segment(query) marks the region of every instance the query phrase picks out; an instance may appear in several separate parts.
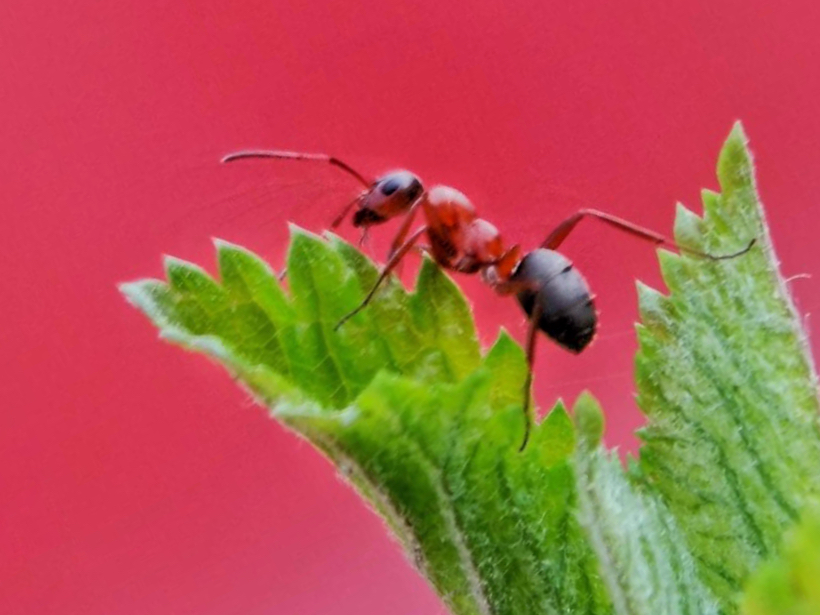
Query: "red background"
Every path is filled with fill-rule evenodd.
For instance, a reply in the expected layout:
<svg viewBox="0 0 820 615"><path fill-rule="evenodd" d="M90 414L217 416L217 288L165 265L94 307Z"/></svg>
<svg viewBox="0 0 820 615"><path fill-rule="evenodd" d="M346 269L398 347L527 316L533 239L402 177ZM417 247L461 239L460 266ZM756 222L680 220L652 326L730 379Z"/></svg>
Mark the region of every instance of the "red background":
<svg viewBox="0 0 820 615"><path fill-rule="evenodd" d="M379 522L312 449L267 419L216 365L157 341L154 329L118 295L115 282L161 273L161 252L213 266L211 235L242 243L280 265L287 241L286 221L320 231L357 185L329 168L254 163L220 168L218 157L239 147L262 146L333 152L370 174L401 166L461 189L509 238L532 248L562 218L583 204L591 204L668 232L677 199L696 207L700 186L716 187L713 164L734 119L743 118L757 155L760 184L785 274L818 273L816 232L820 223L819 5L814 1L590 2L403 0L384 2L173 2L145 1L45 3L34 0L0 7L0 153L3 245L0 338L0 600L3 613L352 614L442 614L439 600L409 568ZM566 252L582 268L599 296L602 336L584 355L575 358L544 342L539 351L535 388L542 407L589 387L606 406L609 443L634 447L631 431L642 422L632 400L633 322L636 318L635 278L660 284L652 248L590 223L566 243ZM516 306L470 280L461 280L472 298L485 344L505 325L521 340L525 327ZM793 281L792 288L804 315L820 306L818 277ZM385 230L373 245L383 255Z"/></svg>

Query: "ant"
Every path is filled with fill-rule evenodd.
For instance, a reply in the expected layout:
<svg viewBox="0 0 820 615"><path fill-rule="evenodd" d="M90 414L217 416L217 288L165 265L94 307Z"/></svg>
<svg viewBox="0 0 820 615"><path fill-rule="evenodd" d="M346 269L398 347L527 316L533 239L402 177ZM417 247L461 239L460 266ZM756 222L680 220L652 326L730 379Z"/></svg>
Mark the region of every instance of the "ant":
<svg viewBox="0 0 820 615"><path fill-rule="evenodd" d="M536 341L539 329L564 349L577 354L584 350L595 338L597 319L594 298L585 280L568 259L556 251L581 220L593 218L637 238L673 248L685 253L715 261L735 258L749 251L755 243L755 238L739 252L717 256L682 246L658 233L607 213L593 209L581 209L560 223L534 251L524 254L518 244L506 249L496 226L478 216L472 204L464 194L454 188L438 185L425 190L419 177L407 170L396 170L371 181L339 159L325 154L312 154L273 150L255 150L232 153L222 159L222 163L251 158L280 159L323 162L341 169L359 181L365 189L345 206L333 221L331 227L337 228L355 206L351 224L366 233L368 228L402 215L404 219L392 243L387 262L374 285L361 303L336 324L335 331L370 303L382 283L414 247L430 254L437 264L447 270L467 274L480 274L484 282L502 296L515 295L529 321L526 342L527 375L523 389L525 430L519 452L526 448L530 435L532 421L530 404ZM412 224L420 210L426 222L411 233ZM427 238L428 245L416 245L424 234Z"/></svg>

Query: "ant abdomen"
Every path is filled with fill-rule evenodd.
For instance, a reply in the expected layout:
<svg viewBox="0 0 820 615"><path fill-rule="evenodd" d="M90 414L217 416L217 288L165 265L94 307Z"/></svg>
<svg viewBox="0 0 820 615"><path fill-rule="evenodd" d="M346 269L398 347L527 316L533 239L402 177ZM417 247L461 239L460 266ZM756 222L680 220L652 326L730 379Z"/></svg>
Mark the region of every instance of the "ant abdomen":
<svg viewBox="0 0 820 615"><path fill-rule="evenodd" d="M517 293L518 302L531 318L537 301L540 313L538 323L539 329L561 346L575 353L581 352L593 339L596 331L597 315L589 288L585 280L568 259L557 252L545 249L537 249L524 257L512 276L511 281L525 283L538 290L525 289Z"/></svg>

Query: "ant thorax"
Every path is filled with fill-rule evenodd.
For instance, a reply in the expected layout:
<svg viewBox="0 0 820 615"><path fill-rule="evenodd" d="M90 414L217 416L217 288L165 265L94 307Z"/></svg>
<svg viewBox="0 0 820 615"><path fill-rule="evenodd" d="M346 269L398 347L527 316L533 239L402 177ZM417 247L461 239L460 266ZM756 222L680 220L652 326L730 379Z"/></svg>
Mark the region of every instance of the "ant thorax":
<svg viewBox="0 0 820 615"><path fill-rule="evenodd" d="M464 227L476 219L475 209L467 197L459 191L451 187L438 185L430 189L425 195L422 203L428 227L432 228L441 233L458 230Z"/></svg>
<svg viewBox="0 0 820 615"><path fill-rule="evenodd" d="M477 218L468 225L464 231L463 244L465 253L483 264L488 265L496 262L504 255L504 248L500 233L496 227L484 219Z"/></svg>

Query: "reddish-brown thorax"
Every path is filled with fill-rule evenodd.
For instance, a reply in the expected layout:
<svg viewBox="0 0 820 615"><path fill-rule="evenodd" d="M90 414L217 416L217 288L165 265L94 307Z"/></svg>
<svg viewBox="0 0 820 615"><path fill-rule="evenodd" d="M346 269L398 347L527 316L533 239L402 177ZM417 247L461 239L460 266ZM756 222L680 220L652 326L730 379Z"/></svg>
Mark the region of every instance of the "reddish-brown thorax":
<svg viewBox="0 0 820 615"><path fill-rule="evenodd" d="M506 250L500 232L492 223L477 217L474 206L463 193L451 187L435 186L422 196L421 203L426 221L426 232L431 243L430 250L437 263L445 268L467 274L487 271L483 278L494 287L508 279L521 259L520 249L516 246Z"/></svg>

